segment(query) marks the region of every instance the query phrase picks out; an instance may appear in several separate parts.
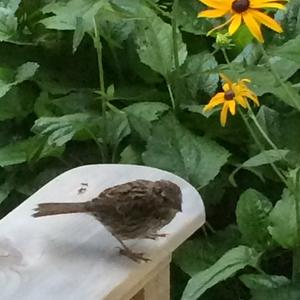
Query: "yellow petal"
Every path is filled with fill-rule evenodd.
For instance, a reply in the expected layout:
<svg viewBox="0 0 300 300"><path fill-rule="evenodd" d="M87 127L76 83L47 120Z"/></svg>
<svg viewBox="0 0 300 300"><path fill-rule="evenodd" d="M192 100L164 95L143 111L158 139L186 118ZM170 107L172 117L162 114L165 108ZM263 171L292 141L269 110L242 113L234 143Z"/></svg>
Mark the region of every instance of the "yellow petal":
<svg viewBox="0 0 300 300"><path fill-rule="evenodd" d="M210 110L214 108L214 107L219 105L223 103L224 103L225 99L224 98L224 93L220 92L218 93L213 97L211 99L207 105L205 106L203 110L205 111L205 112Z"/></svg>
<svg viewBox="0 0 300 300"><path fill-rule="evenodd" d="M252 81L249 79L245 78L240 80L242 82L250 83Z"/></svg>
<svg viewBox="0 0 300 300"><path fill-rule="evenodd" d="M226 91L230 90L230 85L227 83L226 83L222 86L223 90L223 91L228 92Z"/></svg>
<svg viewBox="0 0 300 300"><path fill-rule="evenodd" d="M228 107L227 101L226 101L223 106L221 111L220 118L220 122L222 127L224 127L226 124L228 110L229 106Z"/></svg>
<svg viewBox="0 0 300 300"><path fill-rule="evenodd" d="M225 10L230 10L231 8L231 4L225 3L223 2L225 1L213 0L199 0L199 1L208 6L216 9Z"/></svg>
<svg viewBox="0 0 300 300"><path fill-rule="evenodd" d="M239 105L240 105L244 108L247 108L248 107L248 103L246 99L243 97L239 95L235 97L235 99Z"/></svg>
<svg viewBox="0 0 300 300"><path fill-rule="evenodd" d="M224 16L227 12L228 11L213 9L208 9L210 10L205 10L198 13L198 17L215 18Z"/></svg>
<svg viewBox="0 0 300 300"><path fill-rule="evenodd" d="M283 2L286 0L281 1L273 0L251 0L250 2L250 6L258 4L263 4L264 2L264 4L272 2L276 2L278 3Z"/></svg>
<svg viewBox="0 0 300 300"><path fill-rule="evenodd" d="M285 6L283 4L272 2L268 3L262 3L252 4L251 2L250 7L251 8L255 8L253 9L262 8L270 8L285 9Z"/></svg>
<svg viewBox="0 0 300 300"><path fill-rule="evenodd" d="M230 35L233 35L237 30L241 24L242 18L241 14L235 14L229 27L229 30L228 31Z"/></svg>
<svg viewBox="0 0 300 300"><path fill-rule="evenodd" d="M282 28L277 22L267 15L257 10L254 10L250 9L249 11L257 21L266 26L277 32L283 32L283 30Z"/></svg>
<svg viewBox="0 0 300 300"><path fill-rule="evenodd" d="M244 95L250 99L258 106L259 106L259 102L257 97L254 93L248 92L244 94Z"/></svg>
<svg viewBox="0 0 300 300"><path fill-rule="evenodd" d="M226 101L228 104L230 113L233 115L235 115L236 111L236 102L233 100L229 100L231 101Z"/></svg>
<svg viewBox="0 0 300 300"><path fill-rule="evenodd" d="M243 20L244 20L246 25L251 33L259 42L263 43L264 41L264 40L260 27L259 23L254 19L251 13L248 10L242 13Z"/></svg>

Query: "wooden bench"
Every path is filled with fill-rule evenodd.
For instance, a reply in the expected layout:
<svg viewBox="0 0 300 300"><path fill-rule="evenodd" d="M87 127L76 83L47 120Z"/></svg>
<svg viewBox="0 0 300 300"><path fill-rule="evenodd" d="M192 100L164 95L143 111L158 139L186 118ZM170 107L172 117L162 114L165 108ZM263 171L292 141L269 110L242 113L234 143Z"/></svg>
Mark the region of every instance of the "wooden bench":
<svg viewBox="0 0 300 300"><path fill-rule="evenodd" d="M89 165L73 169L52 180L0 221L0 300L7 300L162 300L170 300L169 268L172 252L205 222L205 213L203 203L197 191L184 180L177 176L167 172L149 167L126 165ZM119 254L117 248L119 244L111 234L98 222L93 218L84 214L60 215L35 219L31 216L38 203L55 201L56 202L86 201L98 195L104 188L136 179L147 179L151 180L168 179L178 184L181 188L183 195L183 212L178 214L163 230L168 236L155 241L149 240L132 240L126 242L133 250L143 252L153 260L151 262L138 264Z"/></svg>

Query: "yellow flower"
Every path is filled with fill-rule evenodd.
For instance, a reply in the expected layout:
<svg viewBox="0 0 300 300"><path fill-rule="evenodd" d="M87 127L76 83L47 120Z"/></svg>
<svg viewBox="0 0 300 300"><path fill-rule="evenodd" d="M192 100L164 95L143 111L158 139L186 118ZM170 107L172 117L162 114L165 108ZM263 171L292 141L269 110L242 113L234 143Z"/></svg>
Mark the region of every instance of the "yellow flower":
<svg viewBox="0 0 300 300"><path fill-rule="evenodd" d="M283 31L282 27L278 23L265 13L261 11L261 9L268 8L284 9L284 5L280 2L286 1L276 0L198 0L201 2L210 7L211 9L206 10L199 12L198 17L215 18L221 17L228 15L229 17L227 21L223 24L213 29L209 33L215 30L223 27L230 23L228 31L230 35L234 34L243 22L245 23L251 33L259 42L263 43L264 41L260 26L262 24L266 26L279 33Z"/></svg>
<svg viewBox="0 0 300 300"><path fill-rule="evenodd" d="M223 74L219 74L224 82L223 87L223 92L220 92L213 96L209 102L204 108L204 111L208 111L219 105L222 105L222 108L220 116L220 121L222 126L224 127L226 123L227 119L228 110L230 111L231 115L235 115L236 111L236 104L240 105L244 108L248 108L249 105L248 100L249 99L253 101L255 105L259 106L259 102L257 97L254 92L249 89L246 84L251 81L248 79L242 79L235 83L233 82L227 77Z"/></svg>

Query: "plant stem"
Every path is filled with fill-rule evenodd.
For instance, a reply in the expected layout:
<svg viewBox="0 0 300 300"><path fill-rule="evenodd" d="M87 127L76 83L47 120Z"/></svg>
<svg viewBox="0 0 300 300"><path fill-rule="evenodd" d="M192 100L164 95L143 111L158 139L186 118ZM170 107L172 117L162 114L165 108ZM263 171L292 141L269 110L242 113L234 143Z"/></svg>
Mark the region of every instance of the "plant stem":
<svg viewBox="0 0 300 300"><path fill-rule="evenodd" d="M253 121L259 131L264 138L274 150L278 150L278 148L274 143L268 136L259 123L251 107L249 105L249 115L250 117Z"/></svg>
<svg viewBox="0 0 300 300"><path fill-rule="evenodd" d="M174 57L175 71L178 72L179 70L179 56L178 52L177 33L177 26L176 17L178 9L178 6L179 0L174 0L172 12L172 22L171 20L172 26L173 45Z"/></svg>
<svg viewBox="0 0 300 300"><path fill-rule="evenodd" d="M172 28L172 33L173 49L173 53L175 69L175 79L173 82L174 86L175 96L172 101L173 105L173 108L175 111L178 105L178 95L178 83L180 74L179 73L179 69L180 65L179 60L178 46L177 35L177 26L176 17L178 9L178 5L179 1L178 0L174 0L172 10L172 18L171 22Z"/></svg>
<svg viewBox="0 0 300 300"><path fill-rule="evenodd" d="M175 110L176 104L175 106L175 101L171 86L167 81L167 86L169 94L170 97L173 110Z"/></svg>
<svg viewBox="0 0 300 300"><path fill-rule="evenodd" d="M277 73L276 71L270 62L270 58L263 46L262 44L259 44L263 55L266 59L269 66L271 72L277 81L285 91L288 96L293 103L295 108L297 108L299 111L300 109L300 105L294 100L294 96L293 96L283 80Z"/></svg>
<svg viewBox="0 0 300 300"><path fill-rule="evenodd" d="M248 107L248 113L250 117L253 121L258 130L261 134L274 150L277 150L280 155L282 157L283 161L284 159L278 150L278 148L271 140L265 132L257 120L256 116L255 115L250 106L249 104ZM261 151L265 150L263 146L257 137L250 124L244 114L239 108L238 110L247 128ZM286 186L287 186L287 182L284 176L274 163L270 163L270 164L274 171ZM229 66L234 73L234 71L226 51L223 47L222 51L226 62Z"/></svg>
<svg viewBox="0 0 300 300"><path fill-rule="evenodd" d="M299 207L300 201L300 193L299 195L300 188L299 183L300 185L299 178L299 174L300 176L299 169L296 174L296 178L294 183L293 181L293 186L289 188L293 193L295 200L295 211L296 215L297 233L297 245L295 249L293 251L293 273L292 278L294 282L299 282L300 280L300 205Z"/></svg>
<svg viewBox="0 0 300 300"><path fill-rule="evenodd" d="M263 151L265 150L263 146L259 140L256 136L256 135L246 117L242 111L238 107L238 110L246 126L254 140L256 144L257 144L261 151ZM274 163L270 163L270 165L274 171L285 185L287 186L287 182L284 176L283 175Z"/></svg>
<svg viewBox="0 0 300 300"><path fill-rule="evenodd" d="M106 103L105 84L104 77L103 60L102 45L99 33L96 22L95 17L93 18L94 28L94 45L97 52L98 71L99 73L99 86L101 95L102 105L102 109L101 107L102 112L103 130L103 155L104 163L107 159L108 154L106 141L107 133L107 124L106 111L107 107Z"/></svg>
<svg viewBox="0 0 300 300"><path fill-rule="evenodd" d="M223 48L221 50L223 54L224 58L226 62L229 66L232 72L233 71L234 73L234 69L233 69L230 61L226 50Z"/></svg>

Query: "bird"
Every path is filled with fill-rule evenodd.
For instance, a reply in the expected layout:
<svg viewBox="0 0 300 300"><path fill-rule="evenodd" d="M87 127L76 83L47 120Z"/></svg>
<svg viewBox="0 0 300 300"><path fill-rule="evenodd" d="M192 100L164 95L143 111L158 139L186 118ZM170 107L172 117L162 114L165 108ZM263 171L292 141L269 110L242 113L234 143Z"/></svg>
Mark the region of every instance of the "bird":
<svg viewBox="0 0 300 300"><path fill-rule="evenodd" d="M122 247L119 247L120 254L126 256L135 262L150 261L150 259L144 256L144 253L133 252L124 242L124 240L133 239L151 239L155 240L160 237L165 237L167 234L157 232L171 221L177 213L182 211L182 193L180 187L176 184L168 180L160 180L154 181L140 179L113 186L105 189L97 196L89 201L78 203L79 202L61 203L40 203L32 216L36 218L41 217L54 215L80 213L86 213L93 216L104 225L105 228L118 240Z"/></svg>

